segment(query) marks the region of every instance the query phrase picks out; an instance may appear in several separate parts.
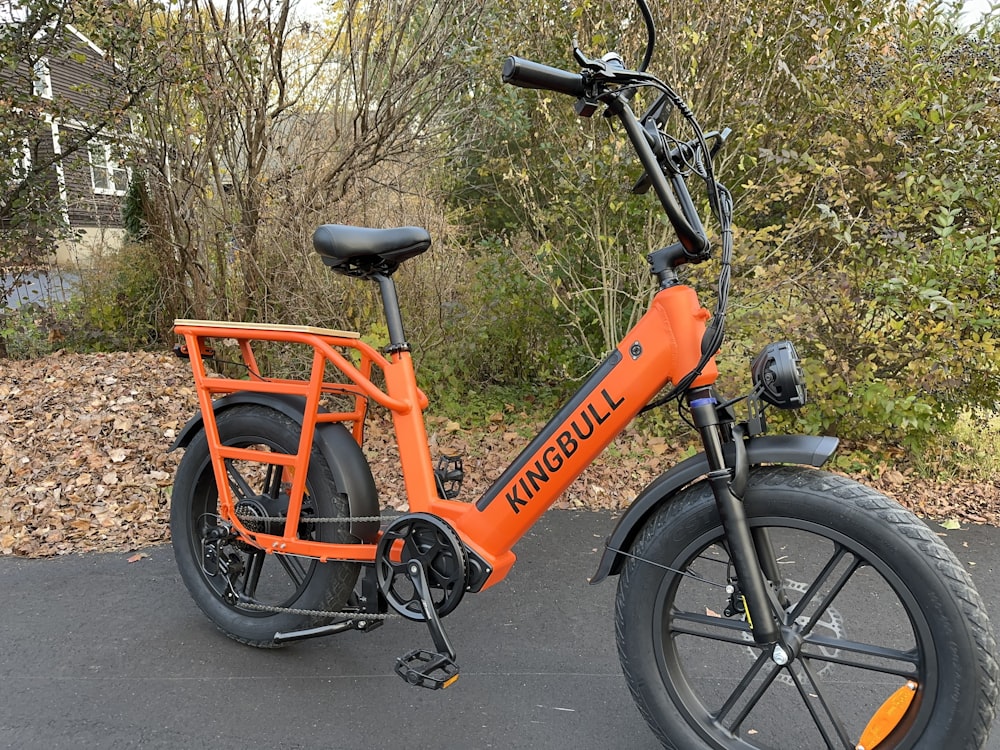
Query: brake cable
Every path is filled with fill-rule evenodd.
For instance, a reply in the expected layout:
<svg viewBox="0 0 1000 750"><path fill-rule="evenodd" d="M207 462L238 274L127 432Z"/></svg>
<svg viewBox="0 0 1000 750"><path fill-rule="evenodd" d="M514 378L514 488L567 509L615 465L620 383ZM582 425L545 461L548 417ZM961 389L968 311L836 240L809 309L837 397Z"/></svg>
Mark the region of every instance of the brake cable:
<svg viewBox="0 0 1000 750"><path fill-rule="evenodd" d="M630 88L650 87L659 90L681 114L694 132L696 144L695 151L701 151L700 158L696 155L695 162L701 162L702 170L684 156L684 165L706 183L710 206L719 224L721 247L716 307L702 342L702 354L698 364L673 387L668 393L645 406L642 412L657 408L681 396L701 374L705 366L721 347L725 334L725 320L728 308L733 250L732 217L733 202L731 192L715 179L711 152L704 137L704 132L688 105L670 86L648 74L642 74L645 80L625 85ZM668 136L675 142L680 143L674 136Z"/></svg>

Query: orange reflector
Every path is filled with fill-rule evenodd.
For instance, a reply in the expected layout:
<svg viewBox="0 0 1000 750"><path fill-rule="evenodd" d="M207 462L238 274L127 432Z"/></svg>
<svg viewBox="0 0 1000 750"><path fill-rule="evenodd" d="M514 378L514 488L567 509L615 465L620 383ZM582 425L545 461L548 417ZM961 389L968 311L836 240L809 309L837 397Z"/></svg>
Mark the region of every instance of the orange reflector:
<svg viewBox="0 0 1000 750"><path fill-rule="evenodd" d="M451 685L458 680L459 677L458 673L447 680L442 684L442 689L447 688Z"/></svg>
<svg viewBox="0 0 1000 750"><path fill-rule="evenodd" d="M875 713L866 727L855 750L875 750L896 727L903 717L911 704L917 689L917 683L910 681L892 694Z"/></svg>

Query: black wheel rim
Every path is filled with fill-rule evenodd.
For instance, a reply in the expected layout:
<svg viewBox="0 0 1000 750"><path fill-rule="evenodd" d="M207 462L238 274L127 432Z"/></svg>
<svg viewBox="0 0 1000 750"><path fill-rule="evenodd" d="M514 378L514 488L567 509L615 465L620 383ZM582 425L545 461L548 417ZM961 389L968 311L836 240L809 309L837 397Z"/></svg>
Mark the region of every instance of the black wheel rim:
<svg viewBox="0 0 1000 750"><path fill-rule="evenodd" d="M854 750L869 719L895 690L913 680L919 687L910 706L884 747L905 748L927 723L934 701L937 665L927 620L908 589L879 555L837 532L806 520L758 517L750 525L769 529L791 605L788 618L805 639L799 657L786 667L775 666L768 651L756 646L743 617L725 617L723 606L728 600L725 586L731 570L720 527L692 542L668 565L691 575L666 574L655 596L653 624L654 651L660 674L673 702L702 739L714 748L832 748ZM894 628L882 634L852 613L866 608L891 609ZM800 581L792 576L811 572L810 580ZM796 549L809 550L809 555L797 555Z"/></svg>
<svg viewBox="0 0 1000 750"><path fill-rule="evenodd" d="M261 617L273 616L274 612L254 610L236 604L231 594L231 587L247 601L267 607L284 608L294 606L309 586L318 565L317 561L278 553L267 554L262 550L240 542L216 545L206 540L218 526L218 492L211 463L207 461L198 482L198 491L192 506L190 538L195 559L207 584L221 602L245 615ZM273 464L226 460L226 466L234 501L269 517L280 517L287 508L287 487L281 467ZM225 443L230 446L272 452L286 452L273 441L263 437L243 438ZM284 522L250 520L247 528L278 534L283 532ZM319 515L308 480L301 513L304 520ZM242 567L240 574L233 577L225 575L213 557L222 555ZM305 520L300 525L299 534L302 539L317 539L316 525Z"/></svg>

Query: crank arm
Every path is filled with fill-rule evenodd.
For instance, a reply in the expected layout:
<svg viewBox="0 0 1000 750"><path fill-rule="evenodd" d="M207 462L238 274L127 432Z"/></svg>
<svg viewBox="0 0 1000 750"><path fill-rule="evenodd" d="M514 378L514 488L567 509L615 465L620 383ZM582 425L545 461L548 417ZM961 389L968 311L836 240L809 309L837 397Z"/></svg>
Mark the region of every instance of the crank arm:
<svg viewBox="0 0 1000 750"><path fill-rule="evenodd" d="M409 684L434 690L450 687L459 677L459 667L454 661L456 654L443 630L433 602L423 566L418 560L410 560L406 565L406 572L416 592L437 652L422 650L412 651L397 659L395 672Z"/></svg>
<svg viewBox="0 0 1000 750"><path fill-rule="evenodd" d="M444 631L433 602L423 566L418 560L410 560L407 564L407 574L419 598L420 605L437 652L448 657L452 661L456 658L456 654Z"/></svg>

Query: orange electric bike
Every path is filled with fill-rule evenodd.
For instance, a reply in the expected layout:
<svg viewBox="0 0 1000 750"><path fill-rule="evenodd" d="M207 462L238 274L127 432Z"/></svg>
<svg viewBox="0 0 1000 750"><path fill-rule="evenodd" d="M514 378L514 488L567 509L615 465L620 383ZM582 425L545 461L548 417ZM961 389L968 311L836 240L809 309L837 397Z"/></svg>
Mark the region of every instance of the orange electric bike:
<svg viewBox="0 0 1000 750"><path fill-rule="evenodd" d="M388 327L388 345L378 351L353 333L316 327L178 320L179 353L190 358L201 408L174 443L185 450L172 491L171 532L179 572L201 610L230 637L258 648L351 630L369 630L394 617L427 623L433 647L410 651L394 667L409 684L430 688L449 687L460 673L442 622L465 598L503 581L515 560L513 546L596 456L643 410L675 401L700 435L704 451L668 469L639 495L613 528L592 583L617 575L616 632L623 672L643 716L666 748L694 748L982 748L991 725L997 694L996 644L980 598L960 563L924 524L894 502L855 481L819 470L838 444L835 438L766 434L765 408L798 408L807 400L798 359L789 341L768 345L752 363L752 392L740 399L724 399L713 387L726 313L732 250L730 194L713 177L712 159L728 132L704 133L682 98L647 70L656 32L645 0L637 0L650 35L642 65L630 71L614 53L595 60L575 49L581 72L564 71L511 56L502 76L508 84L568 94L584 118L601 111L619 120L645 171L634 192L654 191L680 240L648 256L658 289L647 313L481 497L458 501L464 471L459 457L432 457L422 416L428 401L418 388L392 276L401 263L426 251L432 240L420 227L376 229L326 224L314 232L314 248L333 271L378 283ZM409 513L385 518L363 448L366 412L374 403L392 415ZM702 307L694 290L678 278L683 265L710 260L711 248L687 181L702 181L719 228L721 269L714 315ZM302 346L312 359L308 379L271 378L261 371L254 351L263 341ZM243 377L222 377L209 368L214 339L235 340L242 355ZM676 110L693 138L678 138L664 130L669 112ZM657 97L640 117L630 105L639 88L653 89Z"/></svg>

